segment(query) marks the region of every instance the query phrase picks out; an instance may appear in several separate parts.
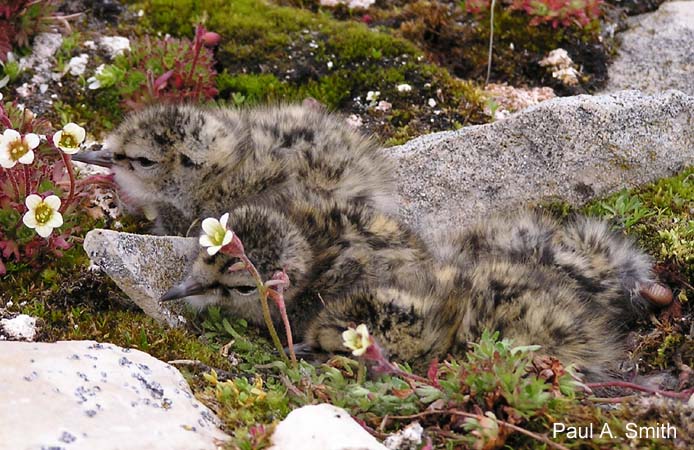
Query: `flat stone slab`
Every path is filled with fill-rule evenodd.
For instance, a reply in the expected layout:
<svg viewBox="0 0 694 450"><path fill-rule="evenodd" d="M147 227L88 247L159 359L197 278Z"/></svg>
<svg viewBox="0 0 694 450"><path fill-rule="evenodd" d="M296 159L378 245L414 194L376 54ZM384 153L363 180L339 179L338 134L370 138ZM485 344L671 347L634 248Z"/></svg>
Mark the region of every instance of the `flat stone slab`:
<svg viewBox="0 0 694 450"><path fill-rule="evenodd" d="M197 238L142 235L100 229L96 229L89 232L85 238L84 248L94 264L106 272L125 293L148 315L171 326L178 326L182 319L173 312L161 306L158 300L166 291L183 278L200 249Z"/></svg>
<svg viewBox="0 0 694 450"><path fill-rule="evenodd" d="M694 1L664 2L657 11L629 18L629 29L619 35L621 43L617 57L608 69L609 80L605 90L610 91L625 89L639 89L646 92L656 92L671 89L677 89L694 96Z"/></svg>
<svg viewBox="0 0 694 450"><path fill-rule="evenodd" d="M397 162L401 214L408 223L426 235L434 229L465 226L492 213L558 198L578 206L590 199L672 175L694 162L694 98L678 91L649 95L636 91L621 91L609 95L565 97L549 100L494 123L423 136L398 147L387 149Z"/></svg>
<svg viewBox="0 0 694 450"><path fill-rule="evenodd" d="M229 437L217 428L218 420L211 411L195 399L182 375L173 367L141 351L124 349L112 344L101 344L91 341L65 341L53 343L0 342L0 379L2 406L0 410L0 448L23 450L57 449L68 450L158 450L207 450L217 449Z"/></svg>

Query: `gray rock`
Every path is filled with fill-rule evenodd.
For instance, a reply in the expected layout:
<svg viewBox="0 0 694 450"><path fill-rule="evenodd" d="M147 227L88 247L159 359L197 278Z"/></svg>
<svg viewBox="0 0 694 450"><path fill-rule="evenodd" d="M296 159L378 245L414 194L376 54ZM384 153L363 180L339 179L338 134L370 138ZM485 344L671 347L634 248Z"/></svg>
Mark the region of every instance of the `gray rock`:
<svg viewBox="0 0 694 450"><path fill-rule="evenodd" d="M608 70L609 81L606 90L611 91L626 89L639 89L649 93L671 89L678 89L690 95L694 95L694 1L664 2L658 10L652 13L635 16L629 19L629 29L620 35L621 45L616 59Z"/></svg>
<svg viewBox="0 0 694 450"><path fill-rule="evenodd" d="M148 315L171 326L177 326L181 320L176 314L161 306L158 300L166 291L183 278L193 259L199 253L199 245L196 238L171 237L142 235L97 229L89 232L84 240L84 248L94 264L106 272L127 295Z"/></svg>
<svg viewBox="0 0 694 450"><path fill-rule="evenodd" d="M76 450L85 449L114 450L118 449L143 450L199 450L216 449L229 437L217 428L218 419L203 405L196 400L182 375L173 367L137 350L124 349L112 344L101 344L90 341L67 341L54 343L0 342L0 385L2 389L2 407L0 411L0 448L30 450L54 448Z"/></svg>
<svg viewBox="0 0 694 450"><path fill-rule="evenodd" d="M318 404L305 406L294 410L282 421L278 424L271 439L272 443L270 450L388 450L355 421L344 409L328 404Z"/></svg>
<svg viewBox="0 0 694 450"><path fill-rule="evenodd" d="M420 137L402 146L386 150L397 160L401 213L407 222L424 233L442 227L463 226L492 212L557 198L579 205L590 199L673 174L694 161L694 98L674 90L651 96L635 91L623 91L609 95L568 97L549 100L498 122Z"/></svg>

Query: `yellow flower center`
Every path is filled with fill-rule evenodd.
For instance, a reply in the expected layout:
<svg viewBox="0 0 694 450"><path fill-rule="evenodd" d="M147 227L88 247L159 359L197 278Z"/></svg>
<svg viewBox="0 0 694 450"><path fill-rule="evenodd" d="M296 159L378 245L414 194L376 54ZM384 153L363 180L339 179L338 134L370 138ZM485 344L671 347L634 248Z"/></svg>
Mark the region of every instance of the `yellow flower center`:
<svg viewBox="0 0 694 450"><path fill-rule="evenodd" d="M68 148L77 148L78 146L77 140L75 138L72 134L63 132L61 135L60 141L60 146Z"/></svg>
<svg viewBox="0 0 694 450"><path fill-rule="evenodd" d="M216 229L213 236L212 237L212 241L217 245L222 245L226 233L226 229L224 227L220 226L216 228Z"/></svg>
<svg viewBox="0 0 694 450"><path fill-rule="evenodd" d="M28 145L24 143L22 139L16 139L9 144L9 150L10 158L14 161L16 161L23 157L29 150Z"/></svg>
<svg viewBox="0 0 694 450"><path fill-rule="evenodd" d="M44 224L48 222L51 218L53 214L53 209L49 205L42 201L36 208L34 213L36 220L39 224Z"/></svg>

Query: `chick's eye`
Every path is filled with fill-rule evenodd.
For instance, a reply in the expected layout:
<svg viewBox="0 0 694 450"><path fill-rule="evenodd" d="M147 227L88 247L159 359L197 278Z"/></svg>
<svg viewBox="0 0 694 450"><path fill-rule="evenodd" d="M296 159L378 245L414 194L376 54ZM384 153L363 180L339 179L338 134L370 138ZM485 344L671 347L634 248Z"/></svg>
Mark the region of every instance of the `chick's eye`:
<svg viewBox="0 0 694 450"><path fill-rule="evenodd" d="M252 295L253 294L257 291L256 286L237 286L233 288L231 288L235 291L244 296Z"/></svg>
<svg viewBox="0 0 694 450"><path fill-rule="evenodd" d="M143 167L151 167L155 165L157 163L156 162L143 157L140 157L136 159L136 160L139 165Z"/></svg>

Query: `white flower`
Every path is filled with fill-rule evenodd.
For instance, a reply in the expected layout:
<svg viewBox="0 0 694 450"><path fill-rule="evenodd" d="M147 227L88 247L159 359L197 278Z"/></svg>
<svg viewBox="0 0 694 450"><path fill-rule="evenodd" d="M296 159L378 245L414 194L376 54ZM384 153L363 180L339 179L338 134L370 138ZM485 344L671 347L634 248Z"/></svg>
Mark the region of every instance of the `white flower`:
<svg viewBox="0 0 694 450"><path fill-rule="evenodd" d="M369 336L369 332L365 324L361 324L354 329L350 327L342 333L343 345L351 350L354 356L359 356L363 355L371 344L371 341Z"/></svg>
<svg viewBox="0 0 694 450"><path fill-rule="evenodd" d="M432 108L434 108L437 104L437 103L433 98L429 98L428 101L428 105Z"/></svg>
<svg viewBox="0 0 694 450"><path fill-rule="evenodd" d="M397 87L398 92L408 92L412 91L412 86L408 84L404 83L405 84L399 84Z"/></svg>
<svg viewBox="0 0 694 450"><path fill-rule="evenodd" d="M51 195L43 199L38 195L32 194L26 198L25 203L29 210L23 215L23 223L28 227L35 230L42 237L47 237L51 234L53 229L63 225L63 219L59 209L62 201L55 195Z"/></svg>
<svg viewBox="0 0 694 450"><path fill-rule="evenodd" d="M366 100L370 102L376 102L380 95L380 91L368 91L367 93Z"/></svg>
<svg viewBox="0 0 694 450"><path fill-rule="evenodd" d="M101 82L98 78L98 76L102 75L103 72L105 68L105 64L102 64L97 67L95 71L94 76L90 77L87 79L88 87L90 90L95 90L100 88L101 86Z"/></svg>
<svg viewBox="0 0 694 450"><path fill-rule="evenodd" d="M40 141L39 136L33 133L29 133L23 136L15 130L11 129L6 129L0 139L0 165L4 168L13 168L18 162L24 164L31 164L34 159L34 154L33 149L39 145Z"/></svg>
<svg viewBox="0 0 694 450"><path fill-rule="evenodd" d="M64 153L72 155L78 152L81 144L84 142L86 135L85 129L78 125L72 122L65 125L62 130L59 131L53 135L53 142L55 146L61 149Z"/></svg>
<svg viewBox="0 0 694 450"><path fill-rule="evenodd" d="M204 234L200 236L199 241L200 245L207 248L208 255L214 255L223 247L231 242L233 238L233 232L227 229L226 225L229 217L229 213L225 213L219 220L212 218L203 219L202 226Z"/></svg>

